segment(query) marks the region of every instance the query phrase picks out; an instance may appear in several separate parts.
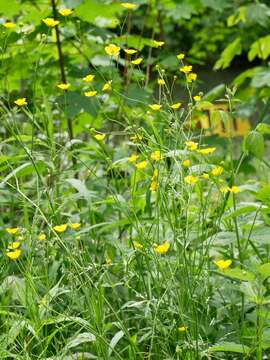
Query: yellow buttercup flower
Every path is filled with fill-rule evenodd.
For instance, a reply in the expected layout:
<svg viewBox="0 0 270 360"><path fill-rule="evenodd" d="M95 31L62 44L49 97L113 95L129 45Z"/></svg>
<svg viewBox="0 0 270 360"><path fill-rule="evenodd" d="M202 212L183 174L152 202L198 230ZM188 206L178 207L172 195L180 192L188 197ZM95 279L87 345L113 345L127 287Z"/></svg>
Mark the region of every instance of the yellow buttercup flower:
<svg viewBox="0 0 270 360"><path fill-rule="evenodd" d="M181 332L185 332L187 329L187 327L185 326L180 326L179 328L178 326L178 331Z"/></svg>
<svg viewBox="0 0 270 360"><path fill-rule="evenodd" d="M109 45L105 47L105 52L110 56L119 56L120 52L120 47L119 47L114 44L109 44Z"/></svg>
<svg viewBox="0 0 270 360"><path fill-rule="evenodd" d="M12 29L16 27L16 26L17 25L12 22L8 21L4 23L3 22L3 26L8 29Z"/></svg>
<svg viewBox="0 0 270 360"><path fill-rule="evenodd" d="M161 159L161 153L158 149L156 152L155 150L152 154L151 152L151 159L156 161L160 161Z"/></svg>
<svg viewBox="0 0 270 360"><path fill-rule="evenodd" d="M226 193L230 192L232 193L236 193L240 192L240 190L238 186L235 185L231 187L227 186L220 188L220 190L222 193Z"/></svg>
<svg viewBox="0 0 270 360"><path fill-rule="evenodd" d="M196 184L198 181L198 177L193 175L189 175L185 177L184 180L187 184L192 185Z"/></svg>
<svg viewBox="0 0 270 360"><path fill-rule="evenodd" d="M195 73L191 73L187 75L187 82L191 83L192 82L196 80L197 78L197 74Z"/></svg>
<svg viewBox="0 0 270 360"><path fill-rule="evenodd" d="M58 10L59 14L65 17L71 15L74 11L72 9L66 8L67 9L62 9Z"/></svg>
<svg viewBox="0 0 270 360"><path fill-rule="evenodd" d="M186 74L190 73L192 70L192 65L186 65L180 68L181 73L182 72Z"/></svg>
<svg viewBox="0 0 270 360"><path fill-rule="evenodd" d="M15 101L14 102L15 104L19 106L23 106L27 105L27 103L26 98L19 98Z"/></svg>
<svg viewBox="0 0 270 360"><path fill-rule="evenodd" d="M5 229L9 234L14 235L19 231L19 228L7 228Z"/></svg>
<svg viewBox="0 0 270 360"><path fill-rule="evenodd" d="M222 187L220 188L220 192L225 194L229 192L230 188L227 186Z"/></svg>
<svg viewBox="0 0 270 360"><path fill-rule="evenodd" d="M81 224L79 223L72 223L68 225L74 230L76 230L80 228Z"/></svg>
<svg viewBox="0 0 270 360"><path fill-rule="evenodd" d="M166 242L160 245L155 245L154 247L154 251L159 254L162 255L162 254L166 254L168 251L170 247L170 243L168 242Z"/></svg>
<svg viewBox="0 0 270 360"><path fill-rule="evenodd" d="M190 167L191 163L192 162L188 159L187 159L183 161L182 164L184 167Z"/></svg>
<svg viewBox="0 0 270 360"><path fill-rule="evenodd" d="M121 3L121 6L125 8L126 9L130 10L134 10L136 7L136 5L135 4L126 2L127 3Z"/></svg>
<svg viewBox="0 0 270 360"><path fill-rule="evenodd" d="M101 141L105 139L106 135L107 134L98 134L94 135L94 138L99 141Z"/></svg>
<svg viewBox="0 0 270 360"><path fill-rule="evenodd" d="M6 251L6 257L7 255L10 259L15 260L21 255L22 250L21 249L17 249L13 251Z"/></svg>
<svg viewBox="0 0 270 360"><path fill-rule="evenodd" d="M59 233L65 232L65 231L67 228L68 224L61 224L63 225L58 225L53 227L54 230Z"/></svg>
<svg viewBox="0 0 270 360"><path fill-rule="evenodd" d="M228 259L229 260L220 260L214 261L215 265L221 270L223 270L229 268L232 263L232 260Z"/></svg>
<svg viewBox="0 0 270 360"><path fill-rule="evenodd" d="M132 61L130 62L134 65L140 65L143 60L143 58L138 58Z"/></svg>
<svg viewBox="0 0 270 360"><path fill-rule="evenodd" d="M86 82L89 83L90 83L94 80L95 76L95 75L90 74L86 76L82 79Z"/></svg>
<svg viewBox="0 0 270 360"><path fill-rule="evenodd" d="M152 181L158 178L159 172L160 171L156 168L155 168L151 179Z"/></svg>
<svg viewBox="0 0 270 360"><path fill-rule="evenodd" d="M133 49L124 49L124 52L129 55L131 55L137 53L137 50Z"/></svg>
<svg viewBox="0 0 270 360"><path fill-rule="evenodd" d="M219 166L215 167L213 170L212 168L211 174L214 176L219 176L223 173L224 169L223 167Z"/></svg>
<svg viewBox="0 0 270 360"><path fill-rule="evenodd" d="M170 104L170 108L173 108L171 109L176 110L180 108L182 104L179 102L177 103L175 103L171 105Z"/></svg>
<svg viewBox="0 0 270 360"><path fill-rule="evenodd" d="M203 173L202 177L206 180L208 180L210 177L208 173Z"/></svg>
<svg viewBox="0 0 270 360"><path fill-rule="evenodd" d="M197 102L201 101L201 96L197 95L192 98Z"/></svg>
<svg viewBox="0 0 270 360"><path fill-rule="evenodd" d="M165 43L164 41L158 41L154 40L153 42L155 47L160 48L158 47L162 47Z"/></svg>
<svg viewBox="0 0 270 360"><path fill-rule="evenodd" d="M139 242L137 241L135 241L133 242L134 248L138 250L143 249L143 245Z"/></svg>
<svg viewBox="0 0 270 360"><path fill-rule="evenodd" d="M14 241L16 242L12 242L12 243L8 245L8 249L10 250L14 250L19 248L21 244L19 241Z"/></svg>
<svg viewBox="0 0 270 360"><path fill-rule="evenodd" d="M128 162L132 163L138 161L136 160L140 157L138 155L134 154L128 157Z"/></svg>
<svg viewBox="0 0 270 360"><path fill-rule="evenodd" d="M143 138L143 136L139 135L133 135L135 136L131 136L130 139L132 141L136 142L140 142Z"/></svg>
<svg viewBox="0 0 270 360"><path fill-rule="evenodd" d="M111 86L112 80L111 80L107 82L103 85L102 90L103 91L105 92L110 90L111 88Z"/></svg>
<svg viewBox="0 0 270 360"><path fill-rule="evenodd" d="M145 169L148 163L148 162L149 161L145 160L141 162L140 162L135 165L137 169L141 170Z"/></svg>
<svg viewBox="0 0 270 360"><path fill-rule="evenodd" d="M45 241L46 239L46 234L42 233L39 235L38 235L37 239L40 241Z"/></svg>
<svg viewBox="0 0 270 360"><path fill-rule="evenodd" d="M198 145L198 143L192 141L188 141L185 143L188 149L188 150L193 151L197 149Z"/></svg>
<svg viewBox="0 0 270 360"><path fill-rule="evenodd" d="M177 56L177 57L179 60L183 60L185 58L185 54L181 53L180 52Z"/></svg>
<svg viewBox="0 0 270 360"><path fill-rule="evenodd" d="M62 90L67 90L70 86L70 84L68 83L60 83L62 84L58 84L57 87Z"/></svg>
<svg viewBox="0 0 270 360"><path fill-rule="evenodd" d="M52 18L46 18L42 20L44 24L48 26L49 27L54 27L59 24L59 21Z"/></svg>
<svg viewBox="0 0 270 360"><path fill-rule="evenodd" d="M231 187L229 191L232 193L236 193L240 192L240 190L238 186L235 185Z"/></svg>
<svg viewBox="0 0 270 360"><path fill-rule="evenodd" d="M165 85L165 81L163 79L159 78L157 81L158 85L162 86Z"/></svg>
<svg viewBox="0 0 270 360"><path fill-rule="evenodd" d="M93 97L97 95L97 91L87 91L89 92L84 92L84 95L87 97Z"/></svg>
<svg viewBox="0 0 270 360"><path fill-rule="evenodd" d="M156 191L158 187L158 183L156 181L152 181L150 185L150 191L154 192L155 191Z"/></svg>
<svg viewBox="0 0 270 360"><path fill-rule="evenodd" d="M148 105L152 110L157 111L161 109L162 105L158 104L151 104L149 105Z"/></svg>
<svg viewBox="0 0 270 360"><path fill-rule="evenodd" d="M211 148L206 148L197 150L197 152L203 155L207 155L212 153L215 152L216 148L214 147L209 147Z"/></svg>

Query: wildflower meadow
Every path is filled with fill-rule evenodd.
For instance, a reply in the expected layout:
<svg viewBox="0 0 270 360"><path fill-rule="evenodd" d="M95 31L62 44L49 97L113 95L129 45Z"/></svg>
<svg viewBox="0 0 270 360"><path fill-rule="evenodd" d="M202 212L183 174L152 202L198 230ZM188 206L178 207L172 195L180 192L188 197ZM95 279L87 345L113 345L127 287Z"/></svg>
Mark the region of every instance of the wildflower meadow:
<svg viewBox="0 0 270 360"><path fill-rule="evenodd" d="M270 67L270 3L265 0L102 0L0 0L0 212L0 360L70 360L74 359L121 360L145 360L270 359Z"/></svg>

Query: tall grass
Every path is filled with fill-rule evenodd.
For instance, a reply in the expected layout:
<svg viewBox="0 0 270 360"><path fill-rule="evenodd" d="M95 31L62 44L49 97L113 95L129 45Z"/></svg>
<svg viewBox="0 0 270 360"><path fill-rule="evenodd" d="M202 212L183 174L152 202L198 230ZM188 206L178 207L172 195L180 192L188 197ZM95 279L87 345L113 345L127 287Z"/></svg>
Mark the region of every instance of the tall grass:
<svg viewBox="0 0 270 360"><path fill-rule="evenodd" d="M188 101L178 109L171 109L171 105L180 101L174 91L175 79L158 67L154 76L163 80L151 102L137 101L138 107L129 107L128 87L134 81L143 89L149 80L148 75L137 81L134 75L140 69L126 58L126 86L123 91L113 85L108 95L99 95L93 105L104 109L101 114L107 119L102 129L85 129L77 134L75 120L66 117L67 100L58 105L43 87L39 87L42 98L22 107L14 106L7 96L2 98L1 120L3 137L1 143L1 231L2 239L0 295L1 359L153 359L261 359L268 354L267 338L269 322L267 288L268 269L258 267L269 260L269 247L267 243L259 243L253 235L253 229L266 229L269 224L268 213L265 204L254 201L261 182L269 181L269 171L264 164L241 153L240 141L229 136L226 140L207 136L194 125L196 115L201 116L204 106L209 106L198 92L198 83L188 81L188 74L182 74ZM258 177L250 181L242 170L246 158L258 171ZM21 255L14 261L7 256L7 248L16 241L20 243ZM234 116L234 92L228 88L224 101L229 104L230 116ZM110 95L119 100L118 108L106 115ZM118 70L113 64L116 58L111 58L111 78L103 79L107 81L118 77ZM232 264L222 268L220 260L231 260ZM148 105L161 104L161 109L154 110ZM187 65L186 59L179 61L179 68ZM7 228L18 228L13 235L8 232ZM106 134L104 139L97 138L96 134ZM130 14L127 19L128 32L130 30ZM199 151L210 148L208 155Z"/></svg>

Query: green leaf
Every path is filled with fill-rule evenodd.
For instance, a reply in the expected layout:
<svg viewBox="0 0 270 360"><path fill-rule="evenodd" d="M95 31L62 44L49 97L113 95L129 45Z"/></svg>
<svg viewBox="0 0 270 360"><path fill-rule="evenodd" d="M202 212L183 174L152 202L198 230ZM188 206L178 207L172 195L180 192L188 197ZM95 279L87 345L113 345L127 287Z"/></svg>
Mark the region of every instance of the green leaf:
<svg viewBox="0 0 270 360"><path fill-rule="evenodd" d="M221 12L228 6L228 1L226 0L202 0L202 3L205 7L209 7L216 11Z"/></svg>
<svg viewBox="0 0 270 360"><path fill-rule="evenodd" d="M124 45L130 48L133 48L138 50L142 50L144 47L145 46L154 46L153 40L148 38L144 38L138 35L124 35L113 39L113 43L117 45L124 46Z"/></svg>
<svg viewBox="0 0 270 360"><path fill-rule="evenodd" d="M227 23L228 27L231 27L239 23L240 22L244 22L246 21L246 17L245 15L246 7L244 6L240 6L234 14L229 16L227 20Z"/></svg>
<svg viewBox="0 0 270 360"><path fill-rule="evenodd" d="M12 20L11 17L12 17L19 14L21 9L21 5L15 0L0 0L0 14L4 15L6 18L10 18L10 20Z"/></svg>
<svg viewBox="0 0 270 360"><path fill-rule="evenodd" d="M246 6L246 18L248 23L251 24L257 24L260 26L268 27L269 21L270 11L269 6L268 8L266 4L259 3L255 3L257 4L250 4Z"/></svg>
<svg viewBox="0 0 270 360"><path fill-rule="evenodd" d="M97 99L93 98L88 98L78 92L74 91L70 91L63 95L58 98L59 102L62 106L65 113L68 118L72 118L79 114L84 112L89 113L94 117L96 116L97 112L98 104Z"/></svg>
<svg viewBox="0 0 270 360"><path fill-rule="evenodd" d="M113 350L117 344L124 335L124 332L121 330L117 332L113 337L111 341L109 347L108 356L110 359Z"/></svg>
<svg viewBox="0 0 270 360"><path fill-rule="evenodd" d="M251 213L256 211L261 208L261 204L257 203L245 203L246 205L240 207L234 211L232 212L228 215L224 217L224 220L227 220L231 218L235 218L245 214Z"/></svg>
<svg viewBox="0 0 270 360"><path fill-rule="evenodd" d="M209 348L209 351L214 352L232 352L246 354L251 350L248 346L231 342L223 342L225 343L215 345Z"/></svg>
<svg viewBox="0 0 270 360"><path fill-rule="evenodd" d="M234 268L232 269L228 268L221 271L218 271L216 272L227 277L238 280L243 281L252 281L254 278L254 274L250 272L238 268Z"/></svg>
<svg viewBox="0 0 270 360"><path fill-rule="evenodd" d="M268 184L264 186L257 192L256 197L259 200L265 204L270 207L270 184Z"/></svg>
<svg viewBox="0 0 270 360"><path fill-rule="evenodd" d="M265 135L270 135L270 125L269 125L265 123L261 123L257 125L256 130L257 131L262 134Z"/></svg>
<svg viewBox="0 0 270 360"><path fill-rule="evenodd" d="M67 182L78 191L79 195L83 198L88 201L90 201L92 197L92 192L89 191L86 186L82 181L78 179L73 178L71 179L66 179L66 183Z"/></svg>
<svg viewBox="0 0 270 360"><path fill-rule="evenodd" d="M258 269L258 270L261 275L263 280L267 279L270 275L270 262L264 264L259 266Z"/></svg>
<svg viewBox="0 0 270 360"><path fill-rule="evenodd" d="M205 101L209 101L209 102L213 101L219 97L223 94L224 94L226 86L224 85L226 84L222 84L215 86L215 87L205 94L203 98Z"/></svg>
<svg viewBox="0 0 270 360"><path fill-rule="evenodd" d="M250 85L256 88L260 88L266 86L270 86L270 69L268 68L261 68L260 70L255 73L253 77Z"/></svg>
<svg viewBox="0 0 270 360"><path fill-rule="evenodd" d="M246 136L243 143L243 149L246 153L254 155L256 158L261 159L263 156L265 148L263 135L255 130L252 131Z"/></svg>
<svg viewBox="0 0 270 360"><path fill-rule="evenodd" d="M249 61L253 61L256 56L261 59L265 60L269 57L270 53L270 35L269 35L260 38L252 44L248 54L248 57Z"/></svg>
<svg viewBox="0 0 270 360"><path fill-rule="evenodd" d="M214 69L218 70L219 69L224 69L228 67L231 63L233 59L236 55L240 55L242 53L242 49L241 38L236 38L233 42L226 47L221 54L221 56L219 60L215 63Z"/></svg>
<svg viewBox="0 0 270 360"><path fill-rule="evenodd" d="M84 0L84 2L76 8L76 16L85 21L98 26L103 27L116 27L119 23L119 21L116 16L125 10L119 4L115 3L108 4L102 3L98 0Z"/></svg>
<svg viewBox="0 0 270 360"><path fill-rule="evenodd" d="M95 335L91 334L93 333L86 332L84 333L78 334L78 335L69 340L66 346L66 349L70 349L76 347L81 344L84 343L90 342L94 342L96 339Z"/></svg>

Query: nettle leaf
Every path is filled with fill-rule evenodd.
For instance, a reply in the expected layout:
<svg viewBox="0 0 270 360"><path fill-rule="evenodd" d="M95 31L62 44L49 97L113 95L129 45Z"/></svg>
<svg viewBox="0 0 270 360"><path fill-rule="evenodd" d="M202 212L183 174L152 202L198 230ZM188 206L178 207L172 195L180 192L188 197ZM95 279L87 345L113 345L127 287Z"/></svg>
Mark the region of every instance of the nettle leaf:
<svg viewBox="0 0 270 360"><path fill-rule="evenodd" d="M93 98L88 98L78 92L74 91L70 91L63 95L58 98L58 101L62 106L65 113L68 118L72 118L79 114L84 112L89 113L94 117L95 117L97 113L98 105L97 99Z"/></svg>
<svg viewBox="0 0 270 360"><path fill-rule="evenodd" d="M228 268L221 271L217 271L217 273L221 274L234 280L238 280L248 282L253 280L254 278L254 274L245 270L237 268L233 268L233 269Z"/></svg>
<svg viewBox="0 0 270 360"><path fill-rule="evenodd" d="M263 264L258 267L258 271L262 277L263 280L267 279L270 275L270 262Z"/></svg>
<svg viewBox="0 0 270 360"><path fill-rule="evenodd" d="M262 245L266 244L269 245L269 241L270 227L264 226L258 226L252 230L251 238L250 239L258 244Z"/></svg>
<svg viewBox="0 0 270 360"><path fill-rule="evenodd" d="M251 350L248 346L242 344L238 344L233 342L223 342L225 343L215 345L209 348L209 351L212 352L232 352L246 354Z"/></svg>
<svg viewBox="0 0 270 360"><path fill-rule="evenodd" d="M236 55L240 55L242 53L242 49L241 38L236 38L233 42L224 49L219 60L215 63L214 69L218 70L219 69L224 69L228 67L230 67L229 66Z"/></svg>
<svg viewBox="0 0 270 360"><path fill-rule="evenodd" d="M256 158L261 159L263 156L265 148L263 135L255 130L254 130L250 132L249 133L245 138L243 144L243 150L249 154L253 154Z"/></svg>
<svg viewBox="0 0 270 360"><path fill-rule="evenodd" d="M257 192L256 197L260 201L268 206L270 206L270 184L268 184L264 186Z"/></svg>
<svg viewBox="0 0 270 360"><path fill-rule="evenodd" d="M268 58L270 54L270 35L269 35L260 38L252 44L248 54L248 57L249 61L253 61L256 56L259 58L264 60Z"/></svg>

